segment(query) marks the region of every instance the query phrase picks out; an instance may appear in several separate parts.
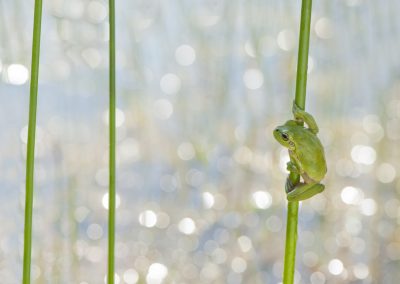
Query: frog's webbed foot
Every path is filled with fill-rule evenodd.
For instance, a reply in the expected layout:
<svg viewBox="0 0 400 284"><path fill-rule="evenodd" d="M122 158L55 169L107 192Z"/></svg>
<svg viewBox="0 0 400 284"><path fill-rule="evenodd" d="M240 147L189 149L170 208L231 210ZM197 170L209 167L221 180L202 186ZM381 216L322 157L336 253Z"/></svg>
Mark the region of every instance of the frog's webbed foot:
<svg viewBox="0 0 400 284"><path fill-rule="evenodd" d="M287 177L285 185L285 191L288 195L295 187L294 184L292 182L289 177Z"/></svg>
<svg viewBox="0 0 400 284"><path fill-rule="evenodd" d="M287 170L289 171L300 175L301 173L297 166L296 165L296 164L290 161L287 164Z"/></svg>
<svg viewBox="0 0 400 284"><path fill-rule="evenodd" d="M292 173L299 175L301 175L302 172L301 171L295 163L291 161L287 162L287 170ZM286 193L288 193L292 191L295 187L295 186L290 179L289 176L288 176L286 180L285 189Z"/></svg>
<svg viewBox="0 0 400 284"><path fill-rule="evenodd" d="M321 192L324 191L325 187L324 185L319 183L315 184L311 184L299 183L293 189L288 192L287 193L287 200L290 201L300 201L308 199ZM287 183L285 184L288 184L288 180Z"/></svg>
<svg viewBox="0 0 400 284"><path fill-rule="evenodd" d="M299 108L293 100L293 102L292 110L295 120L299 123L305 123L309 126L308 127L312 133L317 134L319 131L318 125L312 115Z"/></svg>

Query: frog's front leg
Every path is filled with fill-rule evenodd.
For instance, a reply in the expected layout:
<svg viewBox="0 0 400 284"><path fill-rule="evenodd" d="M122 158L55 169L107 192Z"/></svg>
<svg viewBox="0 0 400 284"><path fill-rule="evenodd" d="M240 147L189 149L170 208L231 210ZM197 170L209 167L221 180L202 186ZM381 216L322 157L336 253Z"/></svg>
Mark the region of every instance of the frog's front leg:
<svg viewBox="0 0 400 284"><path fill-rule="evenodd" d="M287 170L294 173L299 174L301 174L301 172L297 165L294 162L290 161L287 164Z"/></svg>
<svg viewBox="0 0 400 284"><path fill-rule="evenodd" d="M295 120L298 121L303 122L307 124L309 128L312 133L317 134L319 131L318 125L312 115L302 110L297 106L295 102L293 102L293 105L292 110Z"/></svg>
<svg viewBox="0 0 400 284"><path fill-rule="evenodd" d="M293 188L293 189L288 192L287 193L287 200L290 201L299 201L308 199L317 194L322 192L323 191L325 187L323 184L317 183L305 184L307 183L300 183Z"/></svg>

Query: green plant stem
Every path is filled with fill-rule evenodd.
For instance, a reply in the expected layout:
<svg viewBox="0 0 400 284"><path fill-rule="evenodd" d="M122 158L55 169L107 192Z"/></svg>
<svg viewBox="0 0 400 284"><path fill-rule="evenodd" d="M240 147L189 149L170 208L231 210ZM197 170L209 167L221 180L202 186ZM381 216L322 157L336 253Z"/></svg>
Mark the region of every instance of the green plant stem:
<svg viewBox="0 0 400 284"><path fill-rule="evenodd" d="M115 74L115 0L109 0L109 28L110 32L109 47L109 100L109 205L108 228L108 284L114 284L115 254L115 213L116 207L115 203L116 197L115 181L116 171L116 160L115 156L116 146L116 128L115 115L116 109Z"/></svg>
<svg viewBox="0 0 400 284"><path fill-rule="evenodd" d="M23 270L23 275L22 284L30 284L31 255L32 241L32 223L33 201L34 179L34 167L35 145L36 116L37 108L37 101L39 70L40 41L42 9L42 0L35 0L34 13L33 38L32 49L31 75L30 88L29 116L27 148L26 173L26 183L25 206L24 241Z"/></svg>
<svg viewBox="0 0 400 284"><path fill-rule="evenodd" d="M304 110L305 108L306 93L308 61L310 31L312 0L302 0L301 16L298 57L297 72L296 87L295 102L298 107ZM285 259L283 277L283 284L291 284L294 282L295 262L296 252L297 232L298 214L299 202L288 202L287 224L286 231ZM300 178L299 174L290 173L289 178L294 185L295 185L299 182Z"/></svg>
<svg viewBox="0 0 400 284"><path fill-rule="evenodd" d="M298 107L304 110L305 109L306 91L307 82L308 60L309 48L310 30L311 18L312 4L312 0L303 0L302 3L300 28L298 57L297 70L296 88L295 101Z"/></svg>

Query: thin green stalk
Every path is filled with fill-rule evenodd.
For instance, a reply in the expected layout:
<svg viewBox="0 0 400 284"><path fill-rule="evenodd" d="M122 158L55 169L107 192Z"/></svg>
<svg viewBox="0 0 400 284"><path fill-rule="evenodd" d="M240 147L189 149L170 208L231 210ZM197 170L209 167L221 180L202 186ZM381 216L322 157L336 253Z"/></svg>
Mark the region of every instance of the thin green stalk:
<svg viewBox="0 0 400 284"><path fill-rule="evenodd" d="M29 115L28 132L27 149L26 172L26 183L25 206L24 242L23 269L23 275L22 284L30 284L31 255L32 239L32 223L33 201L34 179L34 164L35 142L36 119L38 86L39 68L40 42L41 27L42 7L42 0L35 0L34 13L33 38L32 49L31 74L30 89Z"/></svg>
<svg viewBox="0 0 400 284"><path fill-rule="evenodd" d="M310 31L312 0L302 0L301 16L298 57L296 87L295 102L299 108L305 110L308 61ZM283 284L292 284L294 281L295 261L296 253L297 231L298 215L299 202L288 202L287 224L286 233L285 259L283 277ZM289 177L293 184L297 184L300 178L298 174L290 173Z"/></svg>
<svg viewBox="0 0 400 284"><path fill-rule="evenodd" d="M115 153L116 145L116 127L115 114L116 110L115 79L115 8L115 4L114 0L109 0L109 28L110 32L109 49L109 102L109 205L108 228L108 284L114 284L115 254L115 207L116 191L115 187L116 165Z"/></svg>
<svg viewBox="0 0 400 284"><path fill-rule="evenodd" d="M23 270L23 275L22 284L30 284L31 255L32 241L32 223L33 201L34 179L34 165L35 143L36 118L39 68L40 42L41 27L42 7L42 0L35 0L34 13L33 38L32 49L31 74L30 89L29 115L28 132L27 149L26 172L26 183L25 206L24 241Z"/></svg>

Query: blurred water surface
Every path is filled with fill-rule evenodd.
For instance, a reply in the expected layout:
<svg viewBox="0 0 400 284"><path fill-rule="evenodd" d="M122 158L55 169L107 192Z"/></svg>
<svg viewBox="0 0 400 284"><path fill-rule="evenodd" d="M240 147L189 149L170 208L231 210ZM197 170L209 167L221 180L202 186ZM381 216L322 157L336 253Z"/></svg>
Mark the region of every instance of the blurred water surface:
<svg viewBox="0 0 400 284"><path fill-rule="evenodd" d="M287 153L272 137L272 129L289 118L294 91L300 1L259 0L193 1L119 0L117 4L118 180L116 256L117 283L280 283L282 273L286 214L285 187ZM399 1L347 0L334 1L322 0L313 4L307 108L316 117L321 129L320 136L325 146L329 169L325 192L302 204L300 211L296 283L396 283L399 278L400 244L400 150L400 86L399 75L400 5ZM32 277L35 283L103 283L106 271L107 207L107 159L108 57L107 2L98 0L44 1L38 116ZM2 283L20 283L22 271L23 212L26 143L33 8L33 1L0 0L0 277Z"/></svg>

